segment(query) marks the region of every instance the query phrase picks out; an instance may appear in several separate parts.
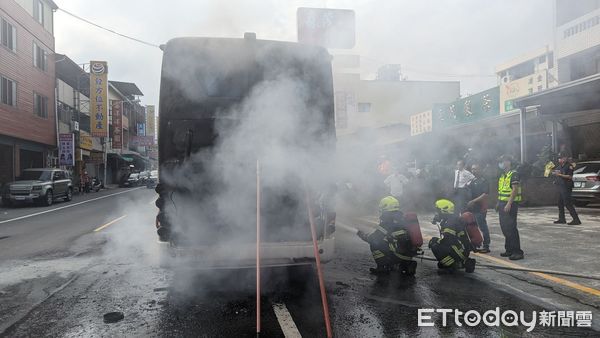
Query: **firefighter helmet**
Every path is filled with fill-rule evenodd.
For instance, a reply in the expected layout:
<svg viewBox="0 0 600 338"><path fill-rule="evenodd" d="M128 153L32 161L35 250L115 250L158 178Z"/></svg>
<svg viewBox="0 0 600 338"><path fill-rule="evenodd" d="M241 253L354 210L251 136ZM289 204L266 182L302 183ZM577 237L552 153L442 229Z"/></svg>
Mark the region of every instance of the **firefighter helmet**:
<svg viewBox="0 0 600 338"><path fill-rule="evenodd" d="M440 199L435 202L435 206L437 210L440 214L454 214L455 208L454 203L451 201L447 199Z"/></svg>
<svg viewBox="0 0 600 338"><path fill-rule="evenodd" d="M400 211L400 204L398 200L395 197L391 196L387 196L381 200L379 204L379 208L380 212Z"/></svg>

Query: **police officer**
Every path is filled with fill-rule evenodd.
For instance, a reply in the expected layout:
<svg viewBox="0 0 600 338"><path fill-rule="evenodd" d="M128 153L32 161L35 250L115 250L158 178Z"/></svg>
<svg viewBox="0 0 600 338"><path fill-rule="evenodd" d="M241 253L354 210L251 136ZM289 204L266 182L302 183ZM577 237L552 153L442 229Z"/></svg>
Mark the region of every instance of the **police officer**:
<svg viewBox="0 0 600 338"><path fill-rule="evenodd" d="M524 258L524 254L521 249L519 233L517 227L517 217L519 205L522 199L522 194L520 180L518 172L512 168L514 160L508 155L503 155L500 160L499 164L499 168L503 171L498 181L498 200L496 208L499 214L499 221L502 232L505 237L505 252L500 254L503 257L509 257L510 260L519 260Z"/></svg>
<svg viewBox="0 0 600 338"><path fill-rule="evenodd" d="M555 182L559 191L559 198L558 202L559 216L558 220L553 223L556 224L566 224L565 213L565 206L572 217L572 221L567 224L572 225L580 225L581 222L573 205L571 196L573 187L573 167L568 159L569 155L565 152L559 153L559 164L557 169L551 173L556 177Z"/></svg>
<svg viewBox="0 0 600 338"><path fill-rule="evenodd" d="M416 271L416 261L411 260L416 252L410 252L400 249L408 247L406 241L410 242L405 228L404 217L400 209L400 204L397 199L392 196L387 196L381 200L379 204L380 214L380 223L372 233L368 235L361 231L356 232L358 236L369 244L371 252L376 264L376 268L370 268L371 273L376 274L386 274L393 270L395 265L399 265L402 272L408 275L413 275Z"/></svg>

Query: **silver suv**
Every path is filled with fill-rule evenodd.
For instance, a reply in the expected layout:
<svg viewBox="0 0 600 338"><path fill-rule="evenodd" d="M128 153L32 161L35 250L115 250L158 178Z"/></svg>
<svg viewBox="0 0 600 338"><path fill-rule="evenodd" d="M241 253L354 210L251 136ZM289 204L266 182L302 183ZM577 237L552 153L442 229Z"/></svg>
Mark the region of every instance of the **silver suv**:
<svg viewBox="0 0 600 338"><path fill-rule="evenodd" d="M25 169L17 181L6 184L3 189L2 198L3 204L8 206L16 202L22 201L35 202L46 206L50 206L56 198L63 198L67 201L72 200L73 190L72 181L68 172L64 170L51 168L34 168L30 169Z"/></svg>
<svg viewBox="0 0 600 338"><path fill-rule="evenodd" d="M589 161L585 162L577 162L573 175L573 180L574 186L572 192L572 197L576 205L583 206L595 201L600 201L600 161Z"/></svg>

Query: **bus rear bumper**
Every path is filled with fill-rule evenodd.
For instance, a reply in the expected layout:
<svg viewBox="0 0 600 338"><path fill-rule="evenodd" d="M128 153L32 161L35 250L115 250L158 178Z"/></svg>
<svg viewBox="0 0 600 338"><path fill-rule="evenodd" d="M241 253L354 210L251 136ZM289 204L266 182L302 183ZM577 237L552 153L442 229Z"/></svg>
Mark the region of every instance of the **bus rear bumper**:
<svg viewBox="0 0 600 338"><path fill-rule="evenodd" d="M251 268L256 266L256 245L249 244L214 246L175 246L167 242L158 242L161 267L191 269L236 269ZM312 242L279 242L275 243L261 243L261 267L275 267L311 264L315 259ZM318 241L319 255L322 263L326 263L333 258L335 247L335 239L333 237Z"/></svg>

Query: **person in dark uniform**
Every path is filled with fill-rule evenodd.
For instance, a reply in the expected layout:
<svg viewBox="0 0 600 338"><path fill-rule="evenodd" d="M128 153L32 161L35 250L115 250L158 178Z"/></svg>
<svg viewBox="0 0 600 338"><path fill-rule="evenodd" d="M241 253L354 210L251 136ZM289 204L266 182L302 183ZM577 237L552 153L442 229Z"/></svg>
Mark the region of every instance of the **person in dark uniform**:
<svg viewBox="0 0 600 338"><path fill-rule="evenodd" d="M499 255L503 257L507 257L511 260L519 260L525 257L520 245L520 238L517 226L517 219L519 204L522 200L522 192L520 180L518 172L512 168L514 161L510 155L503 155L499 164L500 169L504 171L499 178L498 183L498 201L496 208L499 214L499 221L502 232L505 237L505 252Z"/></svg>
<svg viewBox="0 0 600 338"><path fill-rule="evenodd" d="M489 183L483 175L481 168L479 164L473 164L471 167L471 173L476 177L468 184L471 195L471 199L467 204L467 210L472 212L483 235L483 247L477 251L481 253L489 253L490 251L489 247L491 242L490 235L486 218L487 214L489 190Z"/></svg>
<svg viewBox="0 0 600 338"><path fill-rule="evenodd" d="M559 211L559 219L553 223L556 224L566 224L565 213L565 206L572 217L572 221L567 224L572 225L577 225L582 224L573 205L571 194L572 196L573 182L572 178L573 176L573 165L568 161L569 155L565 152L559 154L559 158L557 170L552 171L555 178L555 184L557 185L559 193L558 207Z"/></svg>

